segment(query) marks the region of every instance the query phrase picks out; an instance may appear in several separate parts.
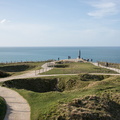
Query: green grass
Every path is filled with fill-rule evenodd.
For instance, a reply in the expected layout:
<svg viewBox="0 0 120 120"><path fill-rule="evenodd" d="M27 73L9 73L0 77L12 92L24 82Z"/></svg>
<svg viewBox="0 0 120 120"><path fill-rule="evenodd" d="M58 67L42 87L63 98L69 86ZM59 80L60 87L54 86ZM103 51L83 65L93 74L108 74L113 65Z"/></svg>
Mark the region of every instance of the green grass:
<svg viewBox="0 0 120 120"><path fill-rule="evenodd" d="M6 113L6 111L7 107L6 109L6 104L5 100L1 97L0 98L0 120L4 120L5 115Z"/></svg>
<svg viewBox="0 0 120 120"><path fill-rule="evenodd" d="M15 90L19 93L27 100L30 105L31 109L31 120L52 120L52 117L55 116L59 115L59 112L58 114L57 110L60 105L66 104L76 98L81 98L85 96L92 95L103 96L109 94L111 99L120 104L120 98L119 100L120 90L120 77L118 76L111 76L113 77L107 76L99 76L83 74L84 73L115 73L115 72L95 66L90 63L66 63L66 67L64 68L55 68L43 74L78 74L80 75L70 76L65 76L49 77L45 77L45 79L49 79L51 80L55 78L59 81L57 85L57 86L61 92L55 91L41 93L25 90L25 88L23 86L22 89L13 89ZM14 74L20 74L25 72L29 70L39 69L44 62L37 62L33 63L23 63L31 67L28 68L23 71L14 72ZM13 66L13 64L8 64L10 65L3 65L6 66ZM30 82L31 79L36 80L32 78L29 79L26 79ZM15 66L20 65L20 63L18 64L14 64ZM22 83L17 82L22 85L25 83L21 82ZM39 82L39 78L37 78L37 82ZM33 84L32 85L33 87L37 87ZM23 65L22 62L21 65ZM2 65L0 66L1 68L2 66ZM27 85L29 85L28 82ZM35 84L38 85L40 84Z"/></svg>
<svg viewBox="0 0 120 120"><path fill-rule="evenodd" d="M46 62L44 61L42 62L26 62L14 63L10 63L2 64L1 62L0 66L0 70L7 72L12 75L17 75L22 74L28 71L33 70L41 69L41 66Z"/></svg>
<svg viewBox="0 0 120 120"><path fill-rule="evenodd" d="M41 74L73 74L88 73L117 73L115 72L110 70L95 66L90 63L79 63L73 62L75 63L67 63L65 64L69 66L70 67L60 68L55 68L51 70L44 73Z"/></svg>
<svg viewBox="0 0 120 120"><path fill-rule="evenodd" d="M63 85L65 84L66 86L66 90L65 88L63 92L53 92L39 93L22 89L16 89L16 91L20 93L29 103L31 107L31 120L52 120L51 118L56 115L58 115L59 114L55 111L57 110L59 105L62 104L67 103L71 101L75 98L81 98L85 96L91 95L95 95L102 96L107 93L107 94L111 94L111 96L117 95L118 94L120 95L120 77L118 76L106 77L102 80L98 81L90 79L92 80L88 81L81 81L79 76L61 76L57 78L64 83L60 83ZM120 104L120 99L118 99L120 96L117 97L113 97L112 100L113 100L119 104ZM67 84L72 80L76 80L77 85L72 82L71 84ZM49 78L53 78L55 77L51 77ZM72 87L70 86L73 85Z"/></svg>
<svg viewBox="0 0 120 120"><path fill-rule="evenodd" d="M31 107L31 112L32 112L31 116L31 120L44 120L42 119L46 120L48 117L50 115L55 112L57 105L59 105L59 103L65 103L70 101L74 98L82 96L82 95L86 93L82 93L80 94L79 95L80 91L74 92L62 92L64 93L58 92L53 92L41 93L37 93L29 91L23 90L17 90L17 92L18 92L25 98L26 98L29 103Z"/></svg>

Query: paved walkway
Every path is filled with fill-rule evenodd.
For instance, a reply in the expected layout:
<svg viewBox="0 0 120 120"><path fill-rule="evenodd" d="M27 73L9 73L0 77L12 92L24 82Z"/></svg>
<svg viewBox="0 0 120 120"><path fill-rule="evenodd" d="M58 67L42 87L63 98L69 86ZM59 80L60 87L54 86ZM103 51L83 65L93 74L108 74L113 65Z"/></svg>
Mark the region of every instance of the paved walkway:
<svg viewBox="0 0 120 120"><path fill-rule="evenodd" d="M16 92L10 89L4 87L0 87L0 96L1 96L6 100L7 106L7 112L4 120L30 120L30 108L26 100L20 95Z"/></svg>
<svg viewBox="0 0 120 120"><path fill-rule="evenodd" d="M120 69L113 68L109 67L103 66L97 63L94 63L92 62L93 65L97 66L108 69L112 70L120 74Z"/></svg>
<svg viewBox="0 0 120 120"><path fill-rule="evenodd" d="M0 96L1 96L6 100L7 104L7 108L8 108L6 116L4 120L30 120L30 109L29 105L28 105L26 100L16 92L10 89L4 87L0 87ZM42 67L42 69L41 70L31 71L27 73L21 75L13 76L6 78L0 78L0 82L9 80L13 79L26 78L37 77L48 76L52 76L67 75L77 75L75 74L62 74L46 75L38 75L38 73L46 72L47 71L53 69L49 67L48 68L48 63L45 63ZM101 67L113 70L118 72L119 73L120 73L120 70L112 68L106 67L100 65L100 67ZM93 74L98 74L105 75L105 74L106 73L90 73ZM106 74L106 75L120 75L120 74ZM96 63L91 63L93 64L97 66L99 65ZM52 64L54 64L53 62Z"/></svg>
<svg viewBox="0 0 120 120"><path fill-rule="evenodd" d="M38 70L34 71L36 70L32 71L30 71L27 73L15 76L13 76L5 78L0 78L0 82L6 81L14 79L31 78L37 77L52 76L67 75L76 75L74 74L58 74L44 75L39 75L39 73L42 73L50 70L54 68L52 67L48 67L48 64L50 63L44 63L46 64L42 65L42 69ZM118 74L104 73L90 73L93 74L108 75L120 75L120 69L117 69L103 66L99 65L99 67L100 67L112 70L116 72L118 72ZM92 63L93 65L98 66L98 63ZM54 62L51 62L51 64L54 64Z"/></svg>
<svg viewBox="0 0 120 120"><path fill-rule="evenodd" d="M38 70L29 71L29 72L19 75L7 77L5 78L0 78L0 82L6 81L14 79L18 79L27 78L38 77L42 76L38 74L41 73L42 73L50 70L54 68L52 67L48 67L48 63L46 63L40 67L42 67L42 69ZM54 64L54 62L51 62L49 63Z"/></svg>
<svg viewBox="0 0 120 120"><path fill-rule="evenodd" d="M4 120L30 120L30 107L26 100L20 95L16 92L15 91L8 88L2 87L0 85L0 96L2 96L5 100L7 104L7 112ZM1 77L0 82L9 80L13 79L24 78L34 77L38 77L39 75L37 76L38 73L40 73L53 69L48 67L48 63L45 63L42 67L42 69L41 70L31 71L27 73L21 75L8 77L6 78L2 78ZM55 63L50 63L53 64Z"/></svg>

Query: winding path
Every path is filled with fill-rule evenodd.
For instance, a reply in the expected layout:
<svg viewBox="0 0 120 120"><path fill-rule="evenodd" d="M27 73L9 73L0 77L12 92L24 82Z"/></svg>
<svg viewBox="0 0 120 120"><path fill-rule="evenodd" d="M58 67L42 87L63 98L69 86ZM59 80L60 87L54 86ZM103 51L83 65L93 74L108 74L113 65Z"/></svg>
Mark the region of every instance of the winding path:
<svg viewBox="0 0 120 120"><path fill-rule="evenodd" d="M29 105L25 99L20 95L16 92L10 89L4 87L0 87L0 96L1 96L6 100L7 106L7 113L4 120L30 120L30 109ZM28 71L30 72L21 75L13 76L5 78L0 78L0 82L1 82L13 79L26 78L36 77L49 76L56 76L63 75L63 74L49 75L38 75L38 73L46 72L47 71L53 69L49 67L48 68L48 63L45 63L42 67L42 69L40 70L32 71ZM120 73L120 70L112 68L108 68L108 66L107 69L110 69L118 72L119 73ZM105 75L105 74L106 73L90 73L93 74L100 74ZM120 74L106 74L106 75L120 75ZM91 63L94 65L98 66L97 63ZM65 75L77 75L75 74L64 74ZM107 68L103 66L102 66L99 67L102 67ZM55 62L51 63L54 64L54 63Z"/></svg>
<svg viewBox="0 0 120 120"><path fill-rule="evenodd" d="M16 92L10 89L4 87L0 87L0 96L1 96L6 100L7 106L7 112L5 117L4 120L30 120L30 108L26 100L20 95Z"/></svg>
<svg viewBox="0 0 120 120"><path fill-rule="evenodd" d="M30 107L26 100L19 94L13 90L12 90L8 88L2 87L0 85L0 96L2 96L5 100L7 104L7 112L5 117L4 120L30 120ZM49 68L46 66L48 66L46 62L42 67L43 68L42 70L32 71L29 72L21 75L13 76L5 78L1 78L0 81L1 82L13 79L25 78L34 77L38 77L37 74L40 73L47 71L53 68Z"/></svg>

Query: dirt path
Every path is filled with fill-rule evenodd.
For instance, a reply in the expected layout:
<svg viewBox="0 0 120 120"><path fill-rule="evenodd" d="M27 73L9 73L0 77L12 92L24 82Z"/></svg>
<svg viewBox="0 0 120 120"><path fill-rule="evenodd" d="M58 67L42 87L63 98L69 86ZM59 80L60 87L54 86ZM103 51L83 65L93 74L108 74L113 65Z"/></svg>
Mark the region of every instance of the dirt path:
<svg viewBox="0 0 120 120"><path fill-rule="evenodd" d="M0 96L1 96L6 100L7 106L7 112L4 120L30 120L30 108L26 100L16 92L10 89L4 87L0 87Z"/></svg>

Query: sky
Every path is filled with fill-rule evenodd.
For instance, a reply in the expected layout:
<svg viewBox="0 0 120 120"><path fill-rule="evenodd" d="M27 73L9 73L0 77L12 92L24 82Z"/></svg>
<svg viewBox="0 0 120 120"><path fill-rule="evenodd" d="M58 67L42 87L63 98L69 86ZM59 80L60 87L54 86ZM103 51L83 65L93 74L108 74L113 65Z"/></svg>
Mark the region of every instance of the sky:
<svg viewBox="0 0 120 120"><path fill-rule="evenodd" d="M50 46L120 46L120 0L0 0L0 47L29 47Z"/></svg>

